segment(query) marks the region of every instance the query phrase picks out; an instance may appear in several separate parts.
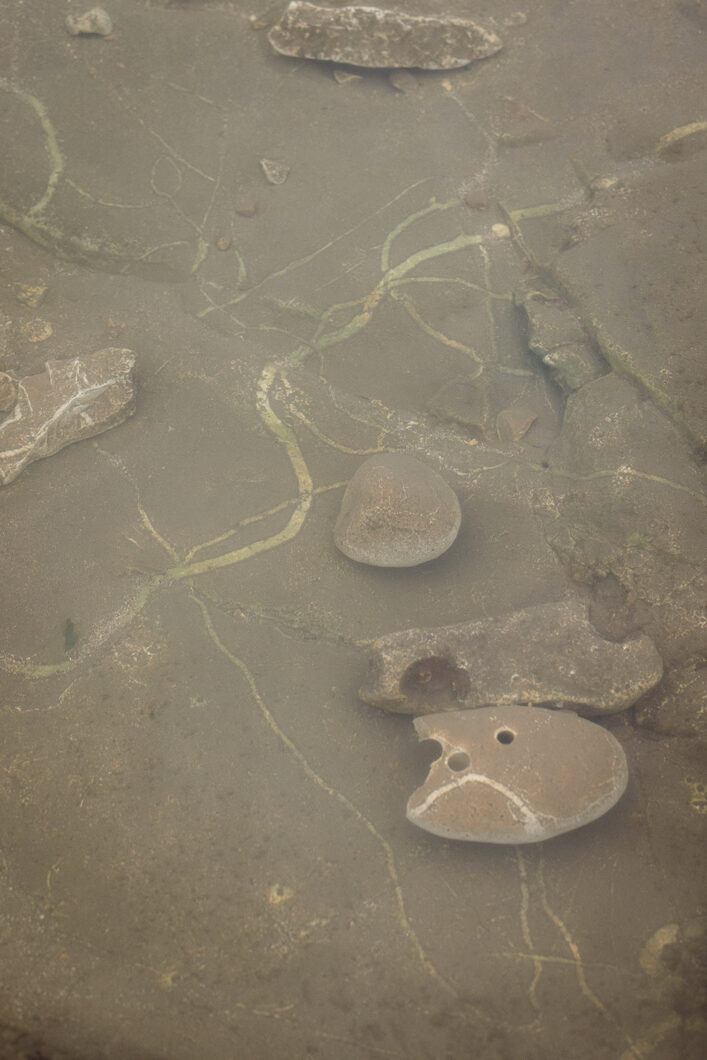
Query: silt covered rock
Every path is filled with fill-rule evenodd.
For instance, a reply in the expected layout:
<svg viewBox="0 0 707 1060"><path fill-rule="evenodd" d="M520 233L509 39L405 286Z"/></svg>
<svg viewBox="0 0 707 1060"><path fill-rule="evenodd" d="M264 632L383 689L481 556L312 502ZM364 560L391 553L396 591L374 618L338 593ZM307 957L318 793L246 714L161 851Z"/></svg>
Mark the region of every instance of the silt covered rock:
<svg viewBox="0 0 707 1060"><path fill-rule="evenodd" d="M370 565L388 567L405 567L417 565L438 557L450 547L457 535L461 521L461 512L456 495L436 471L414 458L403 454L383 453L364 462L351 479L344 494L334 533L336 546L349 558Z"/></svg>
<svg viewBox="0 0 707 1060"><path fill-rule="evenodd" d="M502 47L502 41L494 32L467 18L421 15L382 7L361 5L329 6L293 0L267 36L271 44L279 53L289 56L377 68L397 68L448 69L465 66L474 60L492 55Z"/></svg>

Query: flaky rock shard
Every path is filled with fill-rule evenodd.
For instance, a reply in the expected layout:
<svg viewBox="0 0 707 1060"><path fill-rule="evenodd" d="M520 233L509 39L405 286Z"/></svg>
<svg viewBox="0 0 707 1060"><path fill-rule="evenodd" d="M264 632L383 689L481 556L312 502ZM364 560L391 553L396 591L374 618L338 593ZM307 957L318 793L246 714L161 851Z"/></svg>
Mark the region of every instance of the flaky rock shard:
<svg viewBox="0 0 707 1060"><path fill-rule="evenodd" d="M372 68L398 68L449 69L462 67L475 60L487 57L501 49L502 41L494 32L466 18L424 16L372 6L349 5L340 7L324 6L293 0L268 35L268 39L275 50L284 55L315 60L324 60Z"/></svg>
<svg viewBox="0 0 707 1060"><path fill-rule="evenodd" d="M26 377L18 380L17 399L11 412L0 424L0 484L5 485L13 481L27 465L34 461L54 454L69 444L91 437L118 425L134 412L135 393L133 380L134 354L128 349L106 348L86 356L68 360L49 360L44 373Z"/></svg>
<svg viewBox="0 0 707 1060"><path fill-rule="evenodd" d="M440 714L414 719L419 739L438 741L442 754L432 762L427 779L408 799L407 819L434 834L453 839L493 843L524 844L542 841L586 825L611 809L626 789L629 770L623 749L611 733L569 711L560 712L529 707L507 706Z"/></svg>
<svg viewBox="0 0 707 1060"><path fill-rule="evenodd" d="M662 679L662 660L649 636L642 635L620 643L604 640L586 618L585 607L578 601L571 600L536 606L491 619L431 629L413 629L384 636L373 642L368 675L358 694L362 700L390 711L420 715L489 705L533 704L572 708L585 715L611 714L626 709Z"/></svg>

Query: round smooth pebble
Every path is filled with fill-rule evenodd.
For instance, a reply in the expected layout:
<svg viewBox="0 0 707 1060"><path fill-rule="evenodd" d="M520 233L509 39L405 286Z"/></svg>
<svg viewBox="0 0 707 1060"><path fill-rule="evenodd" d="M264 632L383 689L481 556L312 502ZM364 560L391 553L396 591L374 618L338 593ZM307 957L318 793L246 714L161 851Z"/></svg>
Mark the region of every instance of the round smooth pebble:
<svg viewBox="0 0 707 1060"><path fill-rule="evenodd" d="M412 457L404 454L385 453L370 458L359 467L346 488L334 532L335 543L341 552L354 561L380 567L405 567L418 565L437 558L449 548L457 536L461 521L461 512L456 495L436 471Z"/></svg>
<svg viewBox="0 0 707 1060"><path fill-rule="evenodd" d="M628 784L628 766L622 746L608 730L571 712L526 706L498 706L417 717L414 722L419 739L438 741L442 754L432 762L427 779L408 799L407 819L433 834L453 839L491 843L524 844L545 840L583 826L601 816L617 803Z"/></svg>

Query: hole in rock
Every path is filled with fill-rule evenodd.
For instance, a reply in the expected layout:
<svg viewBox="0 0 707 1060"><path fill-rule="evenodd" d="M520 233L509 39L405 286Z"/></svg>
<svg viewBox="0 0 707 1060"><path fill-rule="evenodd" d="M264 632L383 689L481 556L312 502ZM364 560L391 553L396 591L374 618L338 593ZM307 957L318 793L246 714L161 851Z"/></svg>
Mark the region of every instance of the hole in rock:
<svg viewBox="0 0 707 1060"><path fill-rule="evenodd" d="M496 732L496 738L499 743L506 745L511 744L515 738L515 734L513 731L506 729L501 729Z"/></svg>
<svg viewBox="0 0 707 1060"><path fill-rule="evenodd" d="M460 772L468 768L470 764L470 759L468 754L463 751L456 751L447 758L447 765L453 772Z"/></svg>
<svg viewBox="0 0 707 1060"><path fill-rule="evenodd" d="M467 672L456 666L451 659L440 656L432 656L414 661L403 674L400 684L401 690L405 695L428 698L433 695L456 700L462 700L469 694L470 684Z"/></svg>

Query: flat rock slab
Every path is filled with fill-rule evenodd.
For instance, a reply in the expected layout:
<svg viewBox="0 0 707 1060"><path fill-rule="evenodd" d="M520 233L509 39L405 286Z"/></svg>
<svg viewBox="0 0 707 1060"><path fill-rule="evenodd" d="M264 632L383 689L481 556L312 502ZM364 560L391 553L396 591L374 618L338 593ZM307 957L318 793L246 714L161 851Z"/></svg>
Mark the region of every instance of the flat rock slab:
<svg viewBox="0 0 707 1060"><path fill-rule="evenodd" d="M441 16L435 17L423 16L372 6L322 6L294 0L267 36L271 44L280 54L301 58L330 61L374 68L452 69L465 66L475 60L487 57L501 49L502 41L494 32L468 19Z"/></svg>
<svg viewBox="0 0 707 1060"><path fill-rule="evenodd" d="M661 680L663 663L651 639L643 634L621 644L603 639L589 622L582 604L573 600L540 605L496 618L431 629L413 629L384 636L374 642L367 679L359 691L361 700L391 711L418 715L490 705L532 704L570 707L588 715L611 714L627 708Z"/></svg>
<svg viewBox="0 0 707 1060"><path fill-rule="evenodd" d="M13 481L25 467L34 461L54 454L68 445L103 432L123 422L134 410L135 393L133 380L134 356L131 350L108 347L89 355L68 360L48 360L45 372L19 379L17 389L17 398L13 409L0 424L0 483L5 485Z"/></svg>
<svg viewBox="0 0 707 1060"><path fill-rule="evenodd" d="M438 741L443 752L432 764L425 783L412 794L407 805L408 820L432 833L449 838L491 843L525 844L545 840L585 825L612 809L627 787L628 769L624 750L612 734L600 726L579 717L574 713L515 706L507 706L432 715L414 720L419 739Z"/></svg>
<svg viewBox="0 0 707 1060"><path fill-rule="evenodd" d="M525 320L529 349L549 371L556 384L566 393L571 393L607 373L607 365L597 350L593 348L576 316L566 307L545 299L535 293L527 297L520 308Z"/></svg>
<svg viewBox="0 0 707 1060"><path fill-rule="evenodd" d="M456 538L461 522L461 512L456 495L436 471L413 457L403 454L383 453L364 462L351 479L344 494L334 533L335 543L343 553L353 560L375 566L392 567L414 566L436 558L448 549Z"/></svg>

